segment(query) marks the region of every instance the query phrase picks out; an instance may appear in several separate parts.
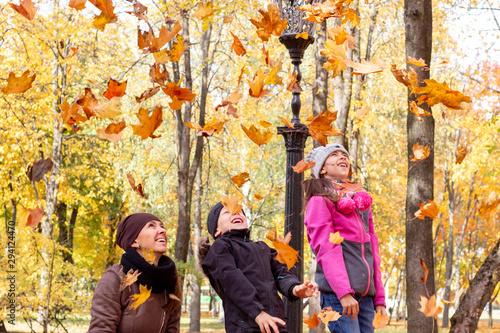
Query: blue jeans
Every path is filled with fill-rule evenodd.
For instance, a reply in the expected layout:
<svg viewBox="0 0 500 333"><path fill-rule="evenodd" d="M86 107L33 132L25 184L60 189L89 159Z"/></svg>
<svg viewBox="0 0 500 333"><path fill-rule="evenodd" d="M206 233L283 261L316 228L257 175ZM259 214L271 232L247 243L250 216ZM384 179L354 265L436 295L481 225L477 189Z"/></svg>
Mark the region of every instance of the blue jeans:
<svg viewBox="0 0 500 333"><path fill-rule="evenodd" d="M353 296L359 304L359 315L353 320L344 316L340 316L339 320L330 322L328 326L331 333L370 333L374 332L373 323L375 312L374 310L373 297L361 297ZM343 309L341 304L335 293L325 293L321 292L321 308L331 307L333 311L336 311L342 315Z"/></svg>

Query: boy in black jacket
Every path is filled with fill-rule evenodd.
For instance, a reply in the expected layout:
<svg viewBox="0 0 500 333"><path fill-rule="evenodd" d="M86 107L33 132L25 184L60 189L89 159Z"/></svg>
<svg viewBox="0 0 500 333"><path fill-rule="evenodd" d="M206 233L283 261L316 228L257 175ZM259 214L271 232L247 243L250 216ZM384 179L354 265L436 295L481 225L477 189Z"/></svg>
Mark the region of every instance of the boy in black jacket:
<svg viewBox="0 0 500 333"><path fill-rule="evenodd" d="M284 320L284 305L278 294L278 290L291 301L318 295L317 286L308 281L302 284L285 266L274 259L277 252L262 241L255 242L251 240L246 217L242 211L232 215L220 202L211 209L207 219L208 231L215 239L202 263L203 270L209 279L212 286L216 291L223 302L226 332L256 332L269 333L287 332Z"/></svg>

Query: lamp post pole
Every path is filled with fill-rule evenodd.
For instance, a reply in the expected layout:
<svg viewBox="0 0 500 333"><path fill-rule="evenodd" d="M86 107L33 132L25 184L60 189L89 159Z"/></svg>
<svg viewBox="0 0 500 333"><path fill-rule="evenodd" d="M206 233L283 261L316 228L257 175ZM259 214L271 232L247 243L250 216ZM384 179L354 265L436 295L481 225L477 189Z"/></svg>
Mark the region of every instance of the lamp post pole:
<svg viewBox="0 0 500 333"><path fill-rule="evenodd" d="M301 94L300 89L294 89L291 104L293 117L291 121L294 125L292 129L285 127L277 127L278 133L284 137L287 155L286 166L285 220L284 224L285 235L291 231L292 237L289 245L299 252L299 259L291 270L302 282L304 274L304 241L304 227L302 211L303 207L303 192L302 187L303 173L295 173L291 168L304 158L305 145L309 132L307 126L300 122ZM315 24L302 20L303 13L295 7L302 5L302 0L274 0L280 10L281 17L287 19L288 25L279 39L281 43L285 45L289 52L297 77L297 83L300 83L302 77L300 69L304 53L308 46L314 42L314 38L310 36L314 31ZM303 306L301 301L291 302L284 298L285 314L288 331L292 333L303 333ZM308 31L308 39L296 38L296 34Z"/></svg>

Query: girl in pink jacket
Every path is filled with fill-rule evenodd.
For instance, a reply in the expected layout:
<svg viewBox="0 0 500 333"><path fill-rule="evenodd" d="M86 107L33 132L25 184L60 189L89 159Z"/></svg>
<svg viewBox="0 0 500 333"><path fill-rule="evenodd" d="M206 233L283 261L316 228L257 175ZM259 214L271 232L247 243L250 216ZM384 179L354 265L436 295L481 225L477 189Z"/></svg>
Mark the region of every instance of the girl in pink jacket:
<svg viewBox="0 0 500 333"><path fill-rule="evenodd" d="M343 315L340 319L329 323L330 332L358 333L373 332L373 320L375 311L386 315L384 288L381 280L379 247L373 224L371 209L372 199L366 191L351 192L346 181L350 168L349 154L343 146L338 144L330 144L313 149L306 157L305 162L314 161L315 165L311 170L314 178L304 181L305 203L306 210L305 221L309 243L316 256L318 265L315 277L321 294L321 308L330 307ZM337 232L345 239L339 244L335 244L330 241L330 235Z"/></svg>

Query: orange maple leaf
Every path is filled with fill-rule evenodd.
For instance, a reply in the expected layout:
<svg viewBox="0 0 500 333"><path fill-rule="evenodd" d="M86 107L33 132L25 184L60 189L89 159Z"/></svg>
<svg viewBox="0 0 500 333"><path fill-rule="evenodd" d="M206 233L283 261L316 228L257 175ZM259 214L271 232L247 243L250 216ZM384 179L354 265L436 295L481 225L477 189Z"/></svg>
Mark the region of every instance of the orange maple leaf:
<svg viewBox="0 0 500 333"><path fill-rule="evenodd" d="M304 19L313 22L318 23L322 23L326 18L333 17L340 18L342 16L335 3L329 2L324 2L320 3L307 4L296 8L300 10L304 11L306 15L305 15Z"/></svg>
<svg viewBox="0 0 500 333"><path fill-rule="evenodd" d="M245 126L241 125L241 127L248 137L255 143L260 146L266 144L273 138L274 134L274 133L268 130L263 130L262 132L253 125L252 124L248 130Z"/></svg>
<svg viewBox="0 0 500 333"><path fill-rule="evenodd" d="M353 192L357 192L362 190L363 188L361 179L358 184L357 182L346 180L341 184L336 184L338 191L342 193Z"/></svg>
<svg viewBox="0 0 500 333"><path fill-rule="evenodd" d="M410 105L410 111L416 115L419 121L423 121L422 116L431 116L431 113L417 106L417 105L415 101L411 101L409 107Z"/></svg>
<svg viewBox="0 0 500 333"><path fill-rule="evenodd" d="M227 113L232 116L236 118L240 117L238 116L240 115L236 114L237 109L233 106L238 103L242 96L239 92L240 91L236 91L232 93L231 93L229 97L224 100L218 105L216 107L216 112L219 108L223 107L228 106Z"/></svg>
<svg viewBox="0 0 500 333"><path fill-rule="evenodd" d="M347 66L346 62L347 58L347 53L346 55L347 47L347 42L343 43L342 45L338 45L334 40L327 39L324 44L325 48L321 49L320 53L328 57L327 62L322 66L328 71L332 71L332 77L339 76L340 72L345 70Z"/></svg>
<svg viewBox="0 0 500 333"><path fill-rule="evenodd" d="M123 120L118 123L112 123L107 126L105 130L105 133L110 134L117 134L121 132L125 129L126 125L125 121Z"/></svg>
<svg viewBox="0 0 500 333"><path fill-rule="evenodd" d="M410 155L410 160L414 162L417 162L427 158L429 156L430 152L430 147L428 146L419 145L419 143L415 143L412 149L414 155Z"/></svg>
<svg viewBox="0 0 500 333"><path fill-rule="evenodd" d="M143 53L152 53L157 52L179 32L182 28L181 24L177 21L172 28L172 30L168 30L165 26L162 26L159 32L159 37L154 37L154 31L150 30L142 32L138 29L138 47L143 50Z"/></svg>
<svg viewBox="0 0 500 333"><path fill-rule="evenodd" d="M23 209L23 210L20 215L19 221L19 225L28 226L34 229L36 228L42 219L45 211L41 210L37 205L34 209Z"/></svg>
<svg viewBox="0 0 500 333"><path fill-rule="evenodd" d="M121 82L121 83L111 78L108 82L108 87L106 91L104 93L104 97L110 100L114 97L121 97L125 95L125 93L127 85L127 81Z"/></svg>
<svg viewBox="0 0 500 333"><path fill-rule="evenodd" d="M457 164L461 164L465 158L468 153L467 147L465 146L459 146L457 149L456 159L455 163Z"/></svg>
<svg viewBox="0 0 500 333"><path fill-rule="evenodd" d="M150 117L147 108L140 108L138 113L136 114L139 120L140 124L138 125L131 125L134 134L141 136L142 140L144 140L149 137L156 138L161 137L153 135L154 131L161 125L162 121L162 106L160 105L155 106Z"/></svg>
<svg viewBox="0 0 500 333"><path fill-rule="evenodd" d="M290 69L288 74L287 87L287 91L294 92L295 92L297 88L301 88L300 87L297 81L297 75L298 75L297 71L292 71L290 67Z"/></svg>
<svg viewBox="0 0 500 333"><path fill-rule="evenodd" d="M184 124L190 128L193 129L201 131L197 133L197 136L203 136L207 137L220 133L224 125L227 120L225 120L213 119L210 123L204 124L206 125L202 128L198 123L194 122L185 122Z"/></svg>
<svg viewBox="0 0 500 333"><path fill-rule="evenodd" d="M179 61L186 48L186 44L182 35L178 35L175 42L173 44L171 50L165 49L153 53L156 64L163 64L169 62L175 62Z"/></svg>
<svg viewBox="0 0 500 333"><path fill-rule="evenodd" d="M366 61L361 59L361 63L354 62L350 60L346 60L346 65L353 68L352 74L356 75L360 75L373 73L377 73L382 72L382 71L385 66L385 64Z"/></svg>
<svg viewBox="0 0 500 333"><path fill-rule="evenodd" d="M305 319L303 320L304 324L306 324L309 328L313 328L318 326L320 322L316 313L313 313L313 317L311 318Z"/></svg>
<svg viewBox="0 0 500 333"><path fill-rule="evenodd" d="M233 39L233 43L231 46L231 50L235 52L238 56L242 56L246 54L246 50L241 42L239 38L230 31L230 33L232 36L234 40Z"/></svg>
<svg viewBox="0 0 500 333"><path fill-rule="evenodd" d="M420 277L420 280L425 284L427 280L428 274L428 269L424 262L422 258L420 258L420 262L422 267L423 267L424 271L424 277Z"/></svg>
<svg viewBox="0 0 500 333"><path fill-rule="evenodd" d="M152 87L143 92L140 96L136 97L136 102L139 103L140 103L148 99L156 94L160 89L160 87Z"/></svg>
<svg viewBox="0 0 500 333"><path fill-rule="evenodd" d="M247 172L242 172L244 173L240 173L237 175L232 177L231 180L231 181L239 187L241 188L242 185L251 180L249 177L249 173Z"/></svg>
<svg viewBox="0 0 500 333"><path fill-rule="evenodd" d="M119 97L114 97L107 101L101 101L97 103L97 104L92 111L97 115L98 115L102 118L107 119L107 118L112 119L118 117L121 113L120 106L121 108L121 101Z"/></svg>
<svg viewBox="0 0 500 333"><path fill-rule="evenodd" d="M70 0L69 3L69 7L72 8L73 8L79 11L82 10L86 8L85 3L86 5L87 0Z"/></svg>
<svg viewBox="0 0 500 333"><path fill-rule="evenodd" d="M423 219L426 217L430 217L428 218L434 219L436 218L439 211L439 209L435 203L431 200L428 200L428 203L424 205L423 203L419 203L419 205L420 209L416 212L415 213L416 218L424 220Z"/></svg>
<svg viewBox="0 0 500 333"><path fill-rule="evenodd" d="M135 301L128 307L131 309L135 310L150 297L152 289L148 289L147 286L144 286L140 283L139 288L140 293L131 295L130 298Z"/></svg>
<svg viewBox="0 0 500 333"><path fill-rule="evenodd" d="M432 296L428 299L420 294L421 299L419 303L420 303L421 308L417 310L421 312L427 317L433 317L437 319L439 314L443 310L441 306L437 306L436 303L436 299L435 295Z"/></svg>
<svg viewBox="0 0 500 333"><path fill-rule="evenodd" d="M392 64L390 69L393 75L397 81L403 84L408 87L410 91L418 87L418 75L412 67L409 71L397 69L396 65Z"/></svg>
<svg viewBox="0 0 500 333"><path fill-rule="evenodd" d="M375 316L372 323L375 330L376 329L380 329L386 327L389 320L389 316L387 314L381 315L381 313L380 312L376 312Z"/></svg>
<svg viewBox="0 0 500 333"><path fill-rule="evenodd" d="M250 21L257 29L257 35L264 41L268 41L271 35L280 36L283 30L287 28L287 19L281 20L279 10L277 6L273 3L269 3L267 8L268 12L264 9L259 9L259 12L262 16L259 21L252 19Z"/></svg>
<svg viewBox="0 0 500 333"><path fill-rule="evenodd" d="M127 287L131 285L135 282L137 281L138 276L142 273L138 269L134 271L133 268L129 270L126 275L124 274L123 270L123 266L120 266L119 274L120 280L120 291L122 291Z"/></svg>
<svg viewBox="0 0 500 333"><path fill-rule="evenodd" d="M318 316L318 317L325 325L329 325L327 324L332 321L336 321L342 316L337 312L332 310L332 307L325 307L327 308L323 308Z"/></svg>
<svg viewBox="0 0 500 333"><path fill-rule="evenodd" d="M36 77L36 73L30 76L30 71L26 70L20 77L16 77L15 73L10 72L7 79L7 86L0 90L6 95L23 93L30 89Z"/></svg>
<svg viewBox="0 0 500 333"><path fill-rule="evenodd" d="M336 233L330 233L329 240L331 243L335 244L339 244L343 242L344 238L341 236L340 236L339 232L334 232Z"/></svg>
<svg viewBox="0 0 500 333"><path fill-rule="evenodd" d="M144 192L143 183L138 183L136 187L136 182L132 174L128 172L127 177L127 178L132 188L135 192L139 194L139 196L145 199L148 199L148 194L147 196Z"/></svg>
<svg viewBox="0 0 500 333"><path fill-rule="evenodd" d="M36 12L39 8L37 6L36 8L31 0L21 0L20 5L16 5L11 3L9 5L17 12L29 20L32 20L35 16Z"/></svg>
<svg viewBox="0 0 500 333"><path fill-rule="evenodd" d="M258 71L255 75L252 81L249 81L249 95L252 97L258 98L266 96L269 92L269 90L263 89L264 82L265 78L265 76L260 67Z"/></svg>
<svg viewBox="0 0 500 333"><path fill-rule="evenodd" d="M166 69L162 70L162 69L163 68L156 63L152 65L151 64L149 75L150 75L150 79L153 84L156 83L162 86L164 86L166 81L167 82L169 78L169 74L167 70Z"/></svg>
<svg viewBox="0 0 500 333"><path fill-rule="evenodd" d="M149 21L146 15L148 10L147 7L138 2L137 2L133 4L133 11L131 12L127 12L125 13L131 14L135 16L140 20L144 20L145 22L149 23Z"/></svg>
<svg viewBox="0 0 500 333"><path fill-rule="evenodd" d="M302 159L294 166L292 166L292 169L297 173L302 173L306 170L310 169L315 166L315 162L314 161L310 161L307 163L305 163L304 159Z"/></svg>
<svg viewBox="0 0 500 333"><path fill-rule="evenodd" d="M457 110L462 109L461 103L466 102L471 103L472 101L469 97L464 95L458 91L451 90L445 82L441 83L436 82L434 79L423 80L426 86L422 87L415 87L411 92L416 95L422 95L417 98L417 103L420 105L424 103L431 107L437 104L441 103L451 109Z"/></svg>
<svg viewBox="0 0 500 333"><path fill-rule="evenodd" d="M198 5L198 9L194 11L193 16L198 19L202 20L213 15L216 11L217 10L213 8L213 4L211 0L205 3L199 2Z"/></svg>
<svg viewBox="0 0 500 333"><path fill-rule="evenodd" d="M172 101L173 102L169 104L173 110L179 110L184 102L187 101L192 102L196 95L195 93L192 93L189 89L185 88L179 87L177 83L173 82L169 82L165 87L161 87L162 91L167 95L171 97Z"/></svg>
<svg viewBox="0 0 500 333"><path fill-rule="evenodd" d="M262 127L267 128L273 125L271 124L273 123L264 120L260 120L259 123Z"/></svg>
<svg viewBox="0 0 500 333"><path fill-rule="evenodd" d="M76 125L80 123L82 123L88 120L82 108L82 107L75 103L74 103L70 106L68 102L64 101L60 106L61 111L61 115L64 121L69 125Z"/></svg>
<svg viewBox="0 0 500 333"><path fill-rule="evenodd" d="M229 212L232 215L239 213L242 209L242 205L238 203L238 197L235 196L230 198L225 195L221 195L221 202L223 205Z"/></svg>
<svg viewBox="0 0 500 333"><path fill-rule="evenodd" d="M202 131L203 129L203 127L196 122L184 122L182 123L191 129L198 130Z"/></svg>
<svg viewBox="0 0 500 333"><path fill-rule="evenodd" d="M292 236L290 231L285 237L278 236L276 231L277 230L273 229L268 232L266 236L272 243L274 247L277 252L275 259L280 262L286 265L288 269L293 267L297 261L299 251L296 250L287 244L290 242Z"/></svg>
<svg viewBox="0 0 500 333"><path fill-rule="evenodd" d="M309 132L312 138L317 141L324 146L326 146L326 138L329 136L339 136L343 135L341 132L331 126L331 124L337 117L337 111L333 112L326 110L314 118L307 128L309 128Z"/></svg>
<svg viewBox="0 0 500 333"><path fill-rule="evenodd" d="M103 129L98 129L97 133L99 138L117 143L121 140L123 133L124 132L120 132L116 134L110 134L106 133L106 128L101 128Z"/></svg>
<svg viewBox="0 0 500 333"><path fill-rule="evenodd" d="M417 60L418 59L409 56L408 59L407 63L420 67L426 67L427 65L423 59L421 58Z"/></svg>
<svg viewBox="0 0 500 333"><path fill-rule="evenodd" d="M259 194L254 194L254 198L258 200L263 200L263 197Z"/></svg>
<svg viewBox="0 0 500 333"><path fill-rule="evenodd" d="M86 88L84 89L85 93L82 95L78 95L75 100L76 103L81 106L87 117L89 119L93 116L97 116L94 110L97 106L100 103L92 92L90 88Z"/></svg>
<svg viewBox="0 0 500 333"><path fill-rule="evenodd" d="M269 64L270 68L268 75L264 81L264 85L268 84L281 85L283 84L283 79L277 75L282 70L282 63L279 59L278 61L270 60Z"/></svg>
<svg viewBox="0 0 500 333"><path fill-rule="evenodd" d="M333 27L329 29L328 30L328 39L333 41L338 45L343 45L346 41L347 43L347 47L352 50L356 45L356 41L354 37L348 33L347 32L344 28L340 27Z"/></svg>
<svg viewBox="0 0 500 333"><path fill-rule="evenodd" d="M283 117L279 116L278 117L281 121L286 126L291 129L293 129L295 124L290 121L287 119Z"/></svg>

